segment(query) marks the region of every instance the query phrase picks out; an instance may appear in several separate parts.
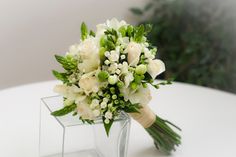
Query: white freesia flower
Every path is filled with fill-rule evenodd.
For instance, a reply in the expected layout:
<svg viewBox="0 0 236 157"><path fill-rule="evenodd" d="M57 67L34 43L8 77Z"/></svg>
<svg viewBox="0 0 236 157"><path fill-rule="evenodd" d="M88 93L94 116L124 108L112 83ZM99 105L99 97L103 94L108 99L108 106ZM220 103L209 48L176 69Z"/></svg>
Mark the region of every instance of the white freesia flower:
<svg viewBox="0 0 236 157"><path fill-rule="evenodd" d="M158 75L165 71L165 65L161 60L157 59L152 60L150 59L147 67L147 71L151 76L154 80L155 79L157 75Z"/></svg>
<svg viewBox="0 0 236 157"><path fill-rule="evenodd" d="M133 74L130 72L129 72L125 75L124 80L125 86L127 89L129 85L134 79Z"/></svg>
<svg viewBox="0 0 236 157"><path fill-rule="evenodd" d="M127 62L123 62L122 64L119 64L119 68L120 68L122 74L127 74L128 72L128 67L129 67Z"/></svg>
<svg viewBox="0 0 236 157"><path fill-rule="evenodd" d="M155 57L148 48L144 48L144 56L149 59L154 59Z"/></svg>
<svg viewBox="0 0 236 157"><path fill-rule="evenodd" d="M122 37L118 38L118 41L121 45L126 47L129 43L129 38L127 37Z"/></svg>
<svg viewBox="0 0 236 157"><path fill-rule="evenodd" d="M70 86L62 85L56 85L54 88L54 92L58 93L62 95L68 99L69 100L77 102L83 101L86 97L83 93L83 90L74 85Z"/></svg>
<svg viewBox="0 0 236 157"><path fill-rule="evenodd" d="M128 88L125 88L121 89L121 91L124 95L125 100L129 100L132 104L138 103L142 105L147 105L151 99L152 98L151 95L150 90L147 86L147 88L143 88L141 85L136 91L134 91Z"/></svg>
<svg viewBox="0 0 236 157"><path fill-rule="evenodd" d="M67 55L72 55L73 56L78 55L79 51L79 44L74 44L76 45L71 45L69 48L69 52L68 50Z"/></svg>
<svg viewBox="0 0 236 157"><path fill-rule="evenodd" d="M100 37L104 35L104 33L108 28L112 28L116 30L117 30L121 27L125 25L126 25L128 24L124 21L119 21L115 18L114 18L110 20L105 21L107 22L105 23L104 23L96 25L96 29L97 29L96 33L96 37L100 39Z"/></svg>
<svg viewBox="0 0 236 157"><path fill-rule="evenodd" d="M112 20L108 20L107 19L106 24L109 28L113 28L113 29L117 30L122 26L127 25L126 22L122 20L123 21L119 21L115 18L110 19Z"/></svg>
<svg viewBox="0 0 236 157"><path fill-rule="evenodd" d="M141 45L138 45L140 44L134 42L130 42L127 47L128 57L128 62L130 66L136 66L138 64L142 49Z"/></svg>
<svg viewBox="0 0 236 157"><path fill-rule="evenodd" d="M94 70L98 69L99 65L100 65L99 50L98 44L96 39L94 38L87 38L89 39L85 39L79 46L79 55L82 61L78 65L78 69L83 72L85 73L90 72Z"/></svg>
<svg viewBox="0 0 236 157"><path fill-rule="evenodd" d="M105 30L106 32L107 27L106 24L102 23L104 24L100 24L96 25L96 36L99 40L101 37L102 35L103 37Z"/></svg>
<svg viewBox="0 0 236 157"><path fill-rule="evenodd" d="M111 51L109 57L108 55L108 59L112 62L117 62L119 59L119 51Z"/></svg>
<svg viewBox="0 0 236 157"><path fill-rule="evenodd" d="M93 76L90 74L84 74L81 78L79 82L79 84L80 88L84 90L84 91L87 95L93 92L95 92L95 93L99 91L99 82L97 78L98 77Z"/></svg>
<svg viewBox="0 0 236 157"><path fill-rule="evenodd" d="M91 108L89 106L88 101L87 99L83 101L78 104L77 105L77 111L81 118L90 120L94 120L95 117L93 112Z"/></svg>
<svg viewBox="0 0 236 157"><path fill-rule="evenodd" d="M112 63L108 69L108 71L112 72L110 73L115 73L118 67L117 63L113 63L113 65Z"/></svg>

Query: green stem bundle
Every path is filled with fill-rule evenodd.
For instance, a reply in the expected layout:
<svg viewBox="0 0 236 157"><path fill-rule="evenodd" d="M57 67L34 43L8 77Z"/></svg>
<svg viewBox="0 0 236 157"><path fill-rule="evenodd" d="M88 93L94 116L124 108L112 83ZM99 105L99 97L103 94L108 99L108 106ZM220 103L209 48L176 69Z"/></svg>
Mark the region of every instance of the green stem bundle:
<svg viewBox="0 0 236 157"><path fill-rule="evenodd" d="M145 129L150 135L153 138L156 148L165 153L169 154L172 152L170 151L175 151L175 146L179 146L181 143L181 136L174 131L169 125L170 125L181 131L181 129L175 125L168 121L156 116L156 119L154 123L149 127Z"/></svg>

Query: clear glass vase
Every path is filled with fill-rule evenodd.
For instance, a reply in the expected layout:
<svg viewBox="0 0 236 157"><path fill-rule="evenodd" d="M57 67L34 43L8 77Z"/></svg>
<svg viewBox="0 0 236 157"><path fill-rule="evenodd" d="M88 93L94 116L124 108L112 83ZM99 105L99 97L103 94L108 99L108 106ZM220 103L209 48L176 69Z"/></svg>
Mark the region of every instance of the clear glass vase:
<svg viewBox="0 0 236 157"><path fill-rule="evenodd" d="M39 149L40 157L127 157L127 148L129 136L130 124L130 120L129 116L125 113L121 113L117 119L114 122L110 131L109 138L106 134L101 118L96 119L94 124L84 124L80 119L79 121L79 116L74 116L71 114L65 116L59 117L54 117L50 113L63 107L63 97L59 96L54 96L52 97L46 97L41 99L40 122L40 136Z"/></svg>

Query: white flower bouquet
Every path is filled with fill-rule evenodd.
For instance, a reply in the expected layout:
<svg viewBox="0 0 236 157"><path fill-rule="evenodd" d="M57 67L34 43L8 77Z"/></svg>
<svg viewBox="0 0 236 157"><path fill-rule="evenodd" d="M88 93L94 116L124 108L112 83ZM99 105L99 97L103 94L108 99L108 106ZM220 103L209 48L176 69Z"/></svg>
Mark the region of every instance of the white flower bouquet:
<svg viewBox="0 0 236 157"><path fill-rule="evenodd" d="M64 97L64 108L51 113L55 116L62 116L71 113L74 115L78 114L81 120L86 123L92 124L97 117L101 117L103 121L105 130L108 136L113 122L122 111L127 113L144 127L154 140L156 147L165 152L169 153L177 147L181 142L181 137L171 129L171 125L180 130L180 129L168 121L156 116L148 106L151 96L148 83L158 89L160 85L171 84L171 81L166 81L155 84L154 81L155 77L165 71L165 64L160 60L155 58L157 50L148 43L146 36L151 30L151 25L132 26L124 21L119 21L116 19L112 19L103 24L97 25L96 33L88 30L86 25L82 22L81 29L81 39L80 43L71 46L65 56L55 56L57 61L63 66L64 72L53 71L54 76L64 83L56 86L54 90Z"/></svg>

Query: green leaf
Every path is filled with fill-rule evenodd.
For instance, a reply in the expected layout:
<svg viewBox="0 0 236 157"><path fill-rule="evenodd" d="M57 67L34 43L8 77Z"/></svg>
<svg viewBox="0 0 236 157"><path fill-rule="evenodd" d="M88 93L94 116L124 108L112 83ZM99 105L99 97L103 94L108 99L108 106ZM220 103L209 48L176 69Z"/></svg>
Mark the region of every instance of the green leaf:
<svg viewBox="0 0 236 157"><path fill-rule="evenodd" d="M133 33L134 29L133 26L129 25L128 24L127 30L127 34L130 38L133 37Z"/></svg>
<svg viewBox="0 0 236 157"><path fill-rule="evenodd" d="M145 34L147 34L151 32L152 28L152 24L145 24Z"/></svg>
<svg viewBox="0 0 236 157"><path fill-rule="evenodd" d="M84 40L87 38L88 34L88 30L86 24L83 22L81 25L81 39Z"/></svg>
<svg viewBox="0 0 236 157"><path fill-rule="evenodd" d="M58 56L60 55L55 55L56 60L62 65L65 70L70 70L68 71L73 70L75 70L77 67L77 61L71 57L67 56L68 57Z"/></svg>
<svg viewBox="0 0 236 157"><path fill-rule="evenodd" d="M133 14L138 15L143 15L143 11L141 9L137 8L130 8L130 10Z"/></svg>
<svg viewBox="0 0 236 157"><path fill-rule="evenodd" d="M145 29L144 26L145 25L140 25L137 29L135 34L134 39L136 42L141 42L143 38Z"/></svg>
<svg viewBox="0 0 236 157"><path fill-rule="evenodd" d="M126 30L125 26L121 26L123 27L120 27L118 31L121 33L122 37L125 37L126 35Z"/></svg>
<svg viewBox="0 0 236 157"><path fill-rule="evenodd" d="M101 62L102 65L103 63L106 58L105 56L106 48L102 47L101 47L99 51L99 55Z"/></svg>
<svg viewBox="0 0 236 157"><path fill-rule="evenodd" d="M144 7L144 11L148 11L149 10L153 7L153 3L149 3L145 5L147 6Z"/></svg>
<svg viewBox="0 0 236 157"><path fill-rule="evenodd" d="M107 136L109 136L109 133L114 120L109 120L111 121L107 124L104 122L105 120L104 116L103 118L103 122L104 126Z"/></svg>
<svg viewBox="0 0 236 157"><path fill-rule="evenodd" d="M66 106L63 108L59 110L52 112L51 115L56 116L63 116L74 111L77 107L77 105L75 104L73 104L69 106Z"/></svg>
<svg viewBox="0 0 236 157"><path fill-rule="evenodd" d="M95 37L95 31L94 33L91 29L89 35Z"/></svg>
<svg viewBox="0 0 236 157"><path fill-rule="evenodd" d="M69 82L67 76L67 74L65 73L61 73L55 70L52 70L53 75L59 80L63 81L63 83L68 83Z"/></svg>
<svg viewBox="0 0 236 157"><path fill-rule="evenodd" d="M129 102L126 102L126 104L123 109L125 112L130 113L140 113L139 110L143 107L141 105L137 103L136 104L132 104L129 100Z"/></svg>

